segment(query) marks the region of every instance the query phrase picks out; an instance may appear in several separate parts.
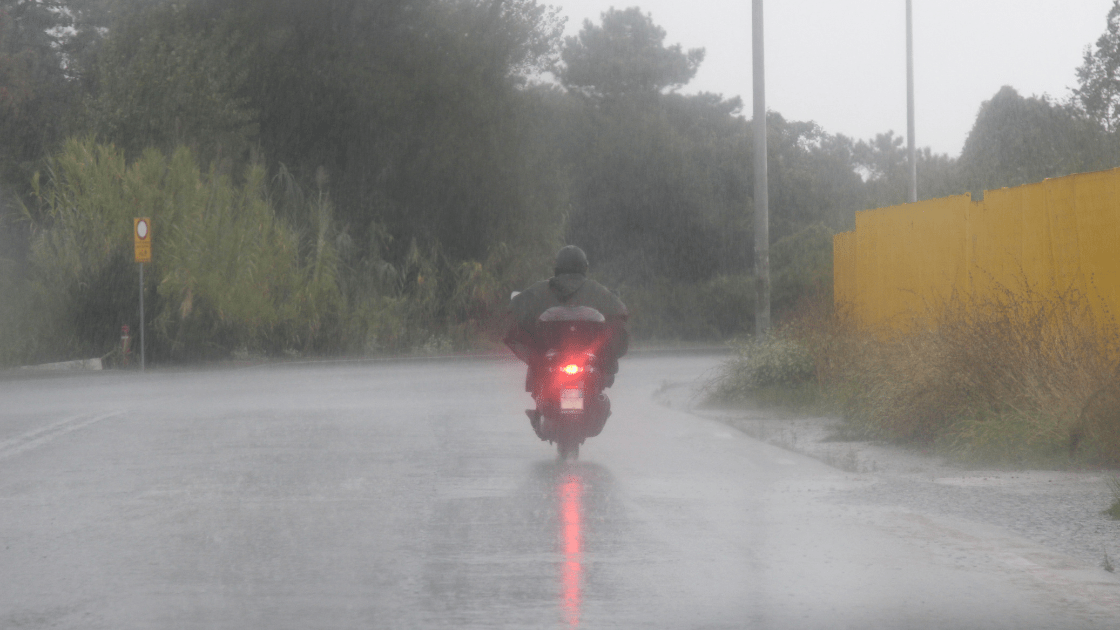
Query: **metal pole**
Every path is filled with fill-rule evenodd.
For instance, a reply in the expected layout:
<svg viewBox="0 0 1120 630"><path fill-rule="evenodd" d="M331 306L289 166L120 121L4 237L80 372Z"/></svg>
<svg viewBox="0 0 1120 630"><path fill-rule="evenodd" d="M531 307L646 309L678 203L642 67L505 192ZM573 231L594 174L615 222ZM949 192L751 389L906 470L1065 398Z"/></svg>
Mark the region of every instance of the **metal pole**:
<svg viewBox="0 0 1120 630"><path fill-rule="evenodd" d="M144 278L143 274L144 264L139 262L140 294L140 349L141 359L140 368L142 372L145 370L145 351L144 334L145 330L144 317Z"/></svg>
<svg viewBox="0 0 1120 630"><path fill-rule="evenodd" d="M913 65L912 1L912 0L906 0L906 35L907 57L907 80L908 140L908 151L910 178L909 202L917 202L916 148L915 129L914 84Z"/></svg>
<svg viewBox="0 0 1120 630"><path fill-rule="evenodd" d="M756 337L765 337L770 331L770 286L769 269L767 135L764 64L763 13L763 0L753 0L752 22L753 64L753 89L754 179L754 259L756 286L755 331Z"/></svg>

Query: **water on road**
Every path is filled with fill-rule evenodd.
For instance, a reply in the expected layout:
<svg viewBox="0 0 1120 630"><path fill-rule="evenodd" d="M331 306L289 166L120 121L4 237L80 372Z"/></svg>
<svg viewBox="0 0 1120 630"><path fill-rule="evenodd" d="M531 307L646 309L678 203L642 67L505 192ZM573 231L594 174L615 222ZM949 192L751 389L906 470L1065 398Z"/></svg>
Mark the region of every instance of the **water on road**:
<svg viewBox="0 0 1120 630"><path fill-rule="evenodd" d="M1005 531L917 510L836 501L846 492L866 491L874 481L752 439L726 425L652 402L654 392L667 384L694 381L719 363L719 357L627 357L612 393L614 414L600 436L587 441L577 462L557 462L554 448L536 439L522 410L530 405L520 365L511 361L480 360L285 365L208 372L156 370L0 381L0 628L270 628L1114 628L1120 626L1120 580L1017 538Z"/></svg>

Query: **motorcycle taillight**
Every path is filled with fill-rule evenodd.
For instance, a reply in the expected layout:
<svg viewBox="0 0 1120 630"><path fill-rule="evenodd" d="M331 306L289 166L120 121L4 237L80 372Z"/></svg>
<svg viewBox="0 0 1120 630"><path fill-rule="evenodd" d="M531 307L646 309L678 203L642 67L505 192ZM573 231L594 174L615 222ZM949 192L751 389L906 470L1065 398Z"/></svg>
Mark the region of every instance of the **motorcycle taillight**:
<svg viewBox="0 0 1120 630"><path fill-rule="evenodd" d="M574 364L568 364L562 367L561 366L561 371L566 374L571 375L575 375L582 371L582 369L579 365L572 363Z"/></svg>

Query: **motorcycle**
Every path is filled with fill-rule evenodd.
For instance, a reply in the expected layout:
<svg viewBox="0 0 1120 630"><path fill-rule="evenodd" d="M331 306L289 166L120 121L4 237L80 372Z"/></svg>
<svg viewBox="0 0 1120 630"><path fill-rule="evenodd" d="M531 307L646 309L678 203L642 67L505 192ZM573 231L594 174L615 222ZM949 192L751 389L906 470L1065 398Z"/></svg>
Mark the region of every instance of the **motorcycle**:
<svg viewBox="0 0 1120 630"><path fill-rule="evenodd" d="M610 413L610 402L602 390L613 383L613 375L604 370L600 353L609 339L610 331L603 314L593 308L582 306L556 306L546 310L537 320L537 335L545 350L536 359L533 397L536 403L536 409L526 411L539 438L557 444L560 459L578 459L579 448L586 438L596 436L601 432Z"/></svg>

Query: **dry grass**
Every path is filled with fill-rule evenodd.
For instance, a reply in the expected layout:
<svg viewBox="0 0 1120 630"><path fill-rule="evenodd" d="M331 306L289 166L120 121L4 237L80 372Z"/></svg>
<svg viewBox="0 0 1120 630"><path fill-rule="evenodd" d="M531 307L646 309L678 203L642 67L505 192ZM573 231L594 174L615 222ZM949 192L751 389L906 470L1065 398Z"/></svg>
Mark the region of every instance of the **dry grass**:
<svg viewBox="0 0 1120 630"><path fill-rule="evenodd" d="M1113 477L1107 482L1113 496L1113 502L1110 508L1104 511L1104 514L1108 515L1114 520L1120 520L1120 477Z"/></svg>
<svg viewBox="0 0 1120 630"><path fill-rule="evenodd" d="M1066 466L1072 464L1120 466L1120 384L1117 380L1120 345L1115 325L1090 309L1088 298L1075 291L1045 295L1030 285L998 290L994 297L981 300L958 297L930 311L939 314L906 334L882 335L856 326L847 309L809 301L779 333L808 351L813 357L815 385L843 412L852 435L935 448L965 462L1015 466L1029 465Z"/></svg>
<svg viewBox="0 0 1120 630"><path fill-rule="evenodd" d="M989 300L954 300L945 308L934 339L941 356L942 392L955 407L945 426L952 451L966 458L1018 463L1028 460L1082 459L1108 465L1120 465L1120 443L1113 420L1120 411L1120 396L1109 395L1116 383L1118 349L1115 322L1102 320L1094 313L1086 296L1075 290L1044 294L1028 284L1012 288L1001 288Z"/></svg>

